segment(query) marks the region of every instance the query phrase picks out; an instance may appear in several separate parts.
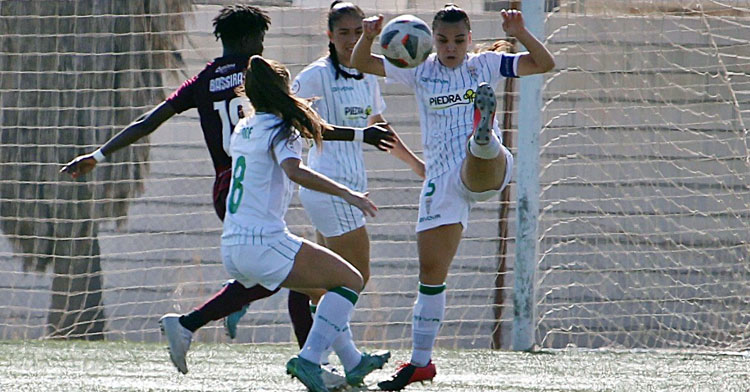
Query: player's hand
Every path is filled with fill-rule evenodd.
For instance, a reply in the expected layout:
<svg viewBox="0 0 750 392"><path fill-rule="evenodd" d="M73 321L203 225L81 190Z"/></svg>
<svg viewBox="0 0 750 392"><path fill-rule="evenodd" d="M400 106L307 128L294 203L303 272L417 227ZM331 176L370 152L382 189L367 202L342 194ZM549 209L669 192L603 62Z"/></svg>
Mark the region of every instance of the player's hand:
<svg viewBox="0 0 750 392"><path fill-rule="evenodd" d="M502 26L503 30L510 36L516 37L525 30L525 26L521 11L517 10L502 10L500 13L502 17L503 21Z"/></svg>
<svg viewBox="0 0 750 392"><path fill-rule="evenodd" d="M382 151L388 151L393 148L396 142L396 137L393 131L392 131L384 127L388 125L387 123L377 123L366 127L363 131L363 141L366 143L374 146Z"/></svg>
<svg viewBox="0 0 750 392"><path fill-rule="evenodd" d="M384 19L382 14L366 18L362 20L363 33L364 37L370 40L372 40L381 32L382 28L383 19Z"/></svg>
<svg viewBox="0 0 750 392"><path fill-rule="evenodd" d="M67 173L71 175L74 179L81 175L84 175L92 170L96 166L97 162L94 158L92 153L78 156L62 167L59 173Z"/></svg>
<svg viewBox="0 0 750 392"><path fill-rule="evenodd" d="M360 209L366 216L375 217L375 213L378 209L376 205L369 199L369 193L363 193L350 190L343 198L350 204Z"/></svg>

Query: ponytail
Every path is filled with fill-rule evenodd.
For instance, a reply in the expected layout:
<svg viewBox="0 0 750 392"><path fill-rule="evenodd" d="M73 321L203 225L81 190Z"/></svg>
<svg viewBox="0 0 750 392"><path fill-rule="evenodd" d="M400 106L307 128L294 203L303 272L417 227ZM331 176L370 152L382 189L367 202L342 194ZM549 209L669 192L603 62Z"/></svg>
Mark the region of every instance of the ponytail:
<svg viewBox="0 0 750 392"><path fill-rule="evenodd" d="M256 112L266 112L275 114L282 119L276 126L282 129L271 141L271 147L292 137L294 128L300 132L301 136L315 141L316 145L320 146L322 141L322 130L329 127L316 112L309 106L308 102L297 97L290 93L289 88L290 75L288 69L282 64L273 60L267 60L260 56L256 55L251 58L245 81L245 87L246 93Z"/></svg>

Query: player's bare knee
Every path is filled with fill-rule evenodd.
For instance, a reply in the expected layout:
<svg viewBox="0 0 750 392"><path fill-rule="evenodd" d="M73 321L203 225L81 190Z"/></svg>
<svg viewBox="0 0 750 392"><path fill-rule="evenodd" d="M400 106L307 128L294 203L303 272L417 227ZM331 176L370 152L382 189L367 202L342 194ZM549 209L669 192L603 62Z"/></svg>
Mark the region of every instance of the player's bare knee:
<svg viewBox="0 0 750 392"><path fill-rule="evenodd" d="M352 273L347 275L341 285L342 286L357 292L361 292L364 286L364 281L361 274L357 271L352 271Z"/></svg>
<svg viewBox="0 0 750 392"><path fill-rule="evenodd" d="M445 280L447 276L447 269L437 265L432 264L428 265L421 263L420 268L419 278L420 282L427 284L442 284Z"/></svg>

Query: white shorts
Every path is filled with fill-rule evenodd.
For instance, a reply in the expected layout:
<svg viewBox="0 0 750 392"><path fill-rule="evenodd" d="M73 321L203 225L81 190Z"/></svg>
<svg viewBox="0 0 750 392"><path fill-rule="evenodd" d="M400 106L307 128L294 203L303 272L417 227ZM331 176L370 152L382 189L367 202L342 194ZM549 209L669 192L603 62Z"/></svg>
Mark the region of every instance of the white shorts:
<svg viewBox="0 0 750 392"><path fill-rule="evenodd" d="M306 189L301 187L299 191L299 198L313 226L325 237L334 237L339 236L365 226L366 222L363 212L358 208L348 203L342 198Z"/></svg>
<svg viewBox="0 0 750 392"><path fill-rule="evenodd" d="M458 223L462 224L463 231L467 231L470 208L475 202L488 200L504 189L510 181L513 167L513 156L504 146L500 152L506 156L506 173L500 189L481 192L472 192L466 187L461 179L461 164L434 178L424 181L422 190L420 194L418 220L415 232L420 232L440 226Z"/></svg>
<svg viewBox="0 0 750 392"><path fill-rule="evenodd" d="M285 233L270 241L265 241L264 245L241 244L235 245L222 245L221 250L223 264L227 272L235 279L248 288L259 284L272 291L278 288L283 281L287 278L293 267L295 258L303 242L302 238L296 236L290 233Z"/></svg>

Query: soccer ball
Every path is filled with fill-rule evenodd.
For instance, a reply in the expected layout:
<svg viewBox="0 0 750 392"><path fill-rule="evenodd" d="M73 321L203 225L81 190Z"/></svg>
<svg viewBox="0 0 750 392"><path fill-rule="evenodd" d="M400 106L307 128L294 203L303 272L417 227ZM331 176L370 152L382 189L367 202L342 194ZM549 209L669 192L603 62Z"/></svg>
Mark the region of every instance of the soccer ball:
<svg viewBox="0 0 750 392"><path fill-rule="evenodd" d="M429 56L432 51L432 34L428 25L420 19L412 15L401 15L389 21L383 29L380 36L380 44L382 48L382 52L386 59L395 66L402 68L412 68L418 66Z"/></svg>

